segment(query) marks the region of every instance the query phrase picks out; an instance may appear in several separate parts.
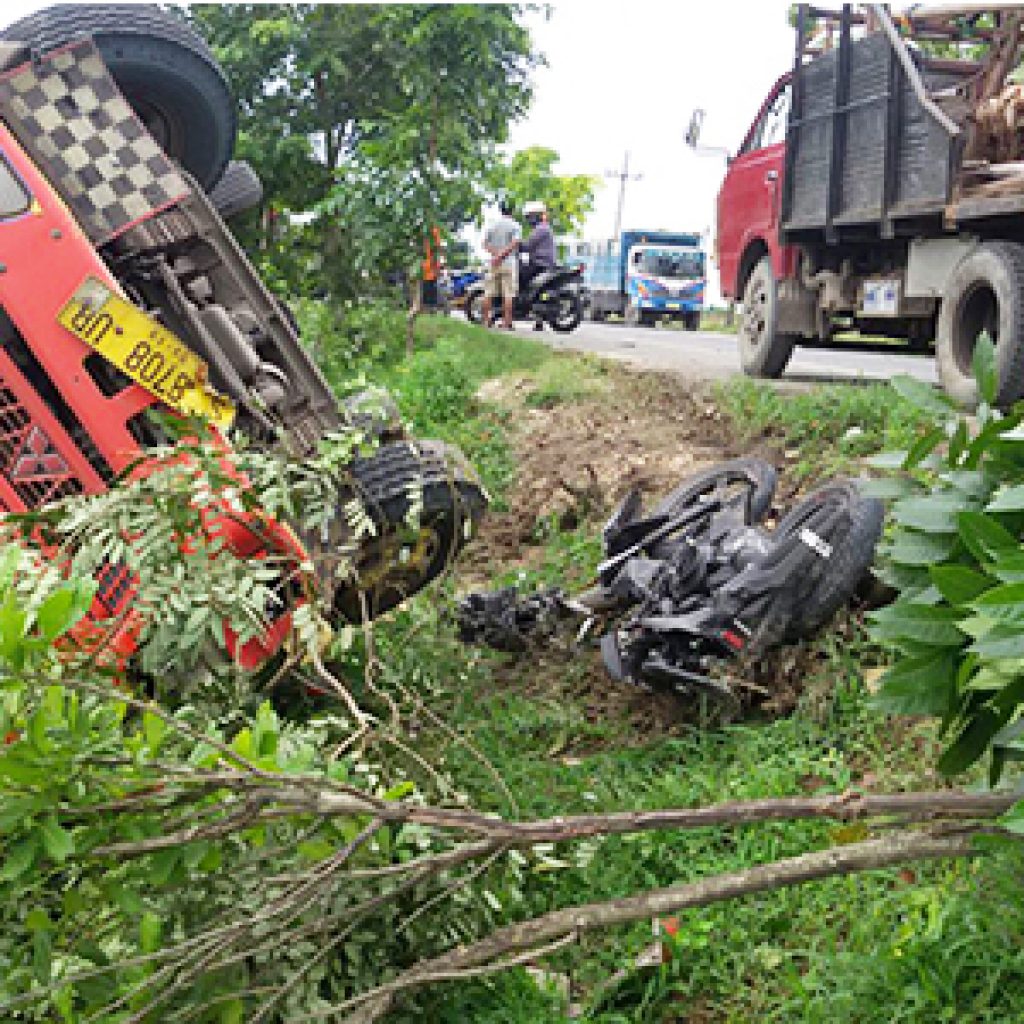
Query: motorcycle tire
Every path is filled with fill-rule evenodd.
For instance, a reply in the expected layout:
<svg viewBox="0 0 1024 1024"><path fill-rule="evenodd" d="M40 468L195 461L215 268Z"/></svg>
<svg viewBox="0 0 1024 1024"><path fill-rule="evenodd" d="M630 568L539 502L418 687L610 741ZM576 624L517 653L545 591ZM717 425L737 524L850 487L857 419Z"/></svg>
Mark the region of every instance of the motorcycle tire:
<svg viewBox="0 0 1024 1024"><path fill-rule="evenodd" d="M671 518L678 516L702 499L711 496L725 488L737 485L748 489L745 512L745 525L756 525L762 521L770 508L777 481L777 472L771 464L755 457L741 457L698 473L682 482L659 502L649 514L651 517L664 516Z"/></svg>
<svg viewBox="0 0 1024 1024"><path fill-rule="evenodd" d="M58 4L27 16L0 30L0 39L23 43L41 54L91 35L123 96L164 151L194 177L204 189L210 190L220 178L233 152L237 128L235 104L224 75L206 43L187 22L153 4Z"/></svg>
<svg viewBox="0 0 1024 1024"><path fill-rule="evenodd" d="M779 540L799 532L809 517L827 503L846 511L845 526L822 538L831 548L820 573L810 583L809 587L794 604L794 614L785 630L785 640L793 642L812 636L831 620L841 606L851 599L874 561L875 550L882 533L884 510L882 503L876 499L865 496L854 481L839 480L830 482L809 494L781 519L772 536Z"/></svg>
<svg viewBox="0 0 1024 1024"><path fill-rule="evenodd" d="M569 333L577 328L582 320L583 313L582 302L577 291L565 289L559 296L559 313L548 321L553 329L559 333Z"/></svg>
<svg viewBox="0 0 1024 1024"><path fill-rule="evenodd" d="M483 321L483 305L484 295L482 290L468 291L465 298L464 307L466 319L471 323L482 325Z"/></svg>

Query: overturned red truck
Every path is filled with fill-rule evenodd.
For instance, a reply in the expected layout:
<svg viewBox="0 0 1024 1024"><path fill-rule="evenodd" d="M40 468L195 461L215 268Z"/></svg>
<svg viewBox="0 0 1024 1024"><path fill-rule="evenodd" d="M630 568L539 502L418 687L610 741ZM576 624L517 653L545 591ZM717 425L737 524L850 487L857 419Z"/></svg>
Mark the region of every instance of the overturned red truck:
<svg viewBox="0 0 1024 1024"><path fill-rule="evenodd" d="M228 451L227 426L254 446L299 457L315 451L321 439L362 415L358 409L339 403L300 342L288 312L265 287L219 215L235 211L252 176L223 180L233 144L234 108L223 76L202 40L183 21L152 6L59 5L3 29L0 45L0 511L20 512L72 495L101 492L121 471L146 472L146 450L170 442L155 412L206 419L210 438ZM355 553L365 579L323 577L329 614L339 620L391 607L441 572L483 510L485 495L459 453L440 443L409 440L392 408L359 424L376 434L380 447L351 465L352 493L360 498L376 529ZM272 552L294 568L318 548L346 541L342 515L327 536L306 537L257 513L208 524L235 558L261 558ZM131 657L137 633L128 612L135 594L129 565L101 566L91 622L114 625L108 638L122 664ZM245 666L254 668L278 651L291 625L291 608L274 612L263 634L231 653ZM422 506L412 539L407 537L406 513L414 499Z"/></svg>
<svg viewBox="0 0 1024 1024"><path fill-rule="evenodd" d="M971 365L976 340L986 330L995 342L999 373L998 403L1005 406L1024 395L1024 88L1009 79L1020 60L1024 6L915 5L906 16L895 16L883 5L845 5L838 11L800 4L796 9L796 56L793 69L775 84L731 162L718 198L718 258L723 294L743 304L738 339L743 370L752 376L779 377L797 345L829 345L840 331L900 338L919 351L934 348L940 380L948 393L966 406L978 401Z"/></svg>

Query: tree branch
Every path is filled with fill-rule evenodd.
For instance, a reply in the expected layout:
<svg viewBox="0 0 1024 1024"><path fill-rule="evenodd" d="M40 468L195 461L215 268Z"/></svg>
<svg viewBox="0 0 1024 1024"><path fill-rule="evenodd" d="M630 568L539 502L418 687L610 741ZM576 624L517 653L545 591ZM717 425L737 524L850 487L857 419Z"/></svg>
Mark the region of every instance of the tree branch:
<svg viewBox="0 0 1024 1024"><path fill-rule="evenodd" d="M329 1009L310 1014L305 1020L335 1018L348 1011L356 1011L345 1018L342 1024L370 1024L386 1013L396 995L434 982L469 977L475 969L505 957L541 947L598 928L605 928L830 877L879 869L911 861L978 855L971 838L981 829L975 828L953 832L903 831L880 838L809 853L739 871L721 874L692 883L668 887L629 897L557 910L533 919L500 928L484 939L416 965L393 981L352 998Z"/></svg>

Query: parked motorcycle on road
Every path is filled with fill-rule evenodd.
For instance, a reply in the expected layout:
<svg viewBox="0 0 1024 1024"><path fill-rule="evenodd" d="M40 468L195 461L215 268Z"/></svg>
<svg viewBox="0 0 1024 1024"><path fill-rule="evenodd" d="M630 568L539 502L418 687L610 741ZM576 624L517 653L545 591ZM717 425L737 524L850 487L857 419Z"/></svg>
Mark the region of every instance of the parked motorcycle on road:
<svg viewBox="0 0 1024 1024"><path fill-rule="evenodd" d="M583 309L581 290L583 266L558 266L537 276L517 295L513 310L513 318L519 320L532 320L536 323L548 324L558 333L569 333L578 327L582 319ZM468 321L479 324L483 322L484 283L480 280L466 289L465 311ZM492 304L492 322L501 316L500 300Z"/></svg>

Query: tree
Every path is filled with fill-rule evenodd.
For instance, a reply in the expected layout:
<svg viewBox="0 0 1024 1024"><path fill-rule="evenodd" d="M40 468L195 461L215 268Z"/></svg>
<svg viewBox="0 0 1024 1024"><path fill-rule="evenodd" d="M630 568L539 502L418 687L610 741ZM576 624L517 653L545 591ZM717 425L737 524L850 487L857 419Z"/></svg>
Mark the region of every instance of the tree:
<svg viewBox="0 0 1024 1024"><path fill-rule="evenodd" d="M579 231L594 205L594 193L600 182L596 177L584 174L568 175L556 174L553 169L559 158L557 151L546 147L534 146L516 152L509 161L496 167L489 180L493 192L510 198L518 210L530 200L541 200L546 204L552 228L556 234L571 234Z"/></svg>
<svg viewBox="0 0 1024 1024"><path fill-rule="evenodd" d="M264 178L267 209L318 212L318 220L309 228L320 259L319 275L337 295L348 296L364 290L397 266L404 270L415 264L425 234L433 224L453 230L474 217L479 185L512 121L524 114L531 96L529 74L538 61L518 5L246 5L232 6L196 5L190 15L210 41L241 101L240 151ZM282 275L300 285L312 278L309 265ZM264 225L262 244L271 247L275 233Z"/></svg>

